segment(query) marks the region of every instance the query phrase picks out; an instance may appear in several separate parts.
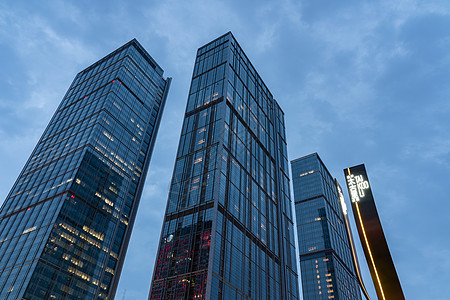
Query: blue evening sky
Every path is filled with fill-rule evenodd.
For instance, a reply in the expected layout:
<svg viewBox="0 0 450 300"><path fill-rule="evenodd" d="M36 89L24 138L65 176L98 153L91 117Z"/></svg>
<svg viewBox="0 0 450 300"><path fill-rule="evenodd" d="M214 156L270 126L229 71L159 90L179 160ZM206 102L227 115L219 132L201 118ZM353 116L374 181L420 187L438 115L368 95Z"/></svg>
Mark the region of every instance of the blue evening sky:
<svg viewBox="0 0 450 300"><path fill-rule="evenodd" d="M333 175L345 186L343 168L362 163L366 164L378 210L407 300L448 299L450 292L450 241L447 229L449 225L450 196L450 2L446 0L382 0L226 1L176 0L154 1L104 1L5 1L0 2L0 202L4 200L76 73L133 38L137 38L173 80L117 293L117 299L147 299L155 258L194 61L197 48L224 33L231 30L285 112L289 155L290 160L317 151ZM375 299L375 293L361 249L359 257L370 293Z"/></svg>

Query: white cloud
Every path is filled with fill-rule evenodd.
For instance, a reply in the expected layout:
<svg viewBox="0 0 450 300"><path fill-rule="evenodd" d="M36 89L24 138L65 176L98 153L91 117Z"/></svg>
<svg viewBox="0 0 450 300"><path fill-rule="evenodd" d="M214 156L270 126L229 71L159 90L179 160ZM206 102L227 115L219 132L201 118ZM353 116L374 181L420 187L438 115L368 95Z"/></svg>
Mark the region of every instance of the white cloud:
<svg viewBox="0 0 450 300"><path fill-rule="evenodd" d="M151 29L159 36L164 38L167 42L167 46L174 65L183 70L192 68L192 61L193 55L198 47L221 34L225 33L231 29L230 24L234 27L239 27L240 21L235 12L221 1L210 1L206 2L197 0L187 2L183 1L170 0L161 2L145 11L145 14L149 21Z"/></svg>
<svg viewBox="0 0 450 300"><path fill-rule="evenodd" d="M277 32L279 28L280 27L276 24L264 24L262 27L263 29L261 34L257 35L256 40L256 48L258 52L265 52L268 48L272 46L275 41L277 36Z"/></svg>
<svg viewBox="0 0 450 300"><path fill-rule="evenodd" d="M67 83L73 76L76 71L77 64L82 64L93 60L94 55L86 45L80 40L73 39L57 33L53 25L41 17L36 15L30 15L24 12L18 13L11 12L7 13L3 11L1 14L4 20L0 33L0 37L17 56L19 60L17 64L25 68L16 70L16 72L23 72L23 77L20 83L16 83L9 79L10 84L21 85L22 91L25 97L16 102L17 106L16 109L21 109L21 103L25 104L25 108L35 107L36 108L53 110L56 104L61 99L68 84Z"/></svg>
<svg viewBox="0 0 450 300"><path fill-rule="evenodd" d="M450 138L443 136L433 136L425 141L415 141L411 142L404 147L402 152L405 158L414 159L418 158L424 162L443 166L450 169Z"/></svg>

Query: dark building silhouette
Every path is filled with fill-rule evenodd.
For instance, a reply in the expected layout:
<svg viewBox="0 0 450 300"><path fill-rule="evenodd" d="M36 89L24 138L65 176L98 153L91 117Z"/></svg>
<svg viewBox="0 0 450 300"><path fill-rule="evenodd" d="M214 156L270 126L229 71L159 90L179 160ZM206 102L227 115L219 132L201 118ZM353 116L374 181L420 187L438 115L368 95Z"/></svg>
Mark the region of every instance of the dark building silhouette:
<svg viewBox="0 0 450 300"><path fill-rule="evenodd" d="M384 234L379 216L376 207L364 164L344 169L348 190L350 196L353 213L361 242L377 295L379 300L388 300L392 299L399 300L405 299L390 251Z"/></svg>
<svg viewBox="0 0 450 300"><path fill-rule="evenodd" d="M357 272L359 272L356 257L354 252L350 228L348 226L345 201L338 183L331 175L317 153L313 153L295 160L291 162L298 236L303 299L327 299L356 300L361 299L359 280Z"/></svg>
<svg viewBox="0 0 450 300"><path fill-rule="evenodd" d="M174 170L150 292L149 299L298 299L298 288L293 226L290 195L284 119L284 113L231 33L228 33L198 49Z"/></svg>
<svg viewBox="0 0 450 300"><path fill-rule="evenodd" d="M75 78L0 210L0 299L113 299L115 293L154 144L171 79L163 79L163 71L136 40L132 40L78 74Z"/></svg>

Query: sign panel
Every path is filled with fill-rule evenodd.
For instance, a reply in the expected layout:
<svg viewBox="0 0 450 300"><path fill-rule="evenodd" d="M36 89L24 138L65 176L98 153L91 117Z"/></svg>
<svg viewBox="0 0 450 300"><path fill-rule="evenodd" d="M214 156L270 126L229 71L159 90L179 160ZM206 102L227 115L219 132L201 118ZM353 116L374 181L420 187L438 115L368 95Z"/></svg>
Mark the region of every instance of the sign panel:
<svg viewBox="0 0 450 300"><path fill-rule="evenodd" d="M346 205L344 196L341 188L339 184L336 179L335 183L337 188L337 189L341 206L342 210L344 215L347 216L347 205Z"/></svg>
<svg viewBox="0 0 450 300"><path fill-rule="evenodd" d="M367 175L365 166L362 164L344 170L349 195L350 195L352 209L361 242L379 300L388 300L393 299L397 300L405 299L403 293L397 274L380 221Z"/></svg>
<svg viewBox="0 0 450 300"><path fill-rule="evenodd" d="M358 175L350 174L346 176L347 185L349 190L350 196L352 202L359 202L360 197L365 197L366 193L366 190L370 188L368 180L364 180L366 179L360 174Z"/></svg>

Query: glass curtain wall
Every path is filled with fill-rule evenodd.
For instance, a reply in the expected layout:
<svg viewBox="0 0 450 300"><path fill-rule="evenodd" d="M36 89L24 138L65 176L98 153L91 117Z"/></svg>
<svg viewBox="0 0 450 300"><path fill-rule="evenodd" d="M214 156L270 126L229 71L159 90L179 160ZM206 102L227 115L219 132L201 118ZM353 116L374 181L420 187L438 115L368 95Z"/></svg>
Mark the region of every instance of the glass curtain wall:
<svg viewBox="0 0 450 300"><path fill-rule="evenodd" d="M303 299L327 299L354 300L361 300L361 295L351 250L351 243L347 231L343 212L335 179L330 174L317 153L316 153L291 161L299 249Z"/></svg>
<svg viewBox="0 0 450 300"><path fill-rule="evenodd" d="M289 189L288 165L283 112L231 33L228 33L198 49L179 145L149 298L156 299L298 299L298 290L291 204Z"/></svg>
<svg viewBox="0 0 450 300"><path fill-rule="evenodd" d="M0 210L0 299L100 299L113 298L119 277L152 151L170 82L162 77L163 71L135 39L126 44L78 74L75 78Z"/></svg>

